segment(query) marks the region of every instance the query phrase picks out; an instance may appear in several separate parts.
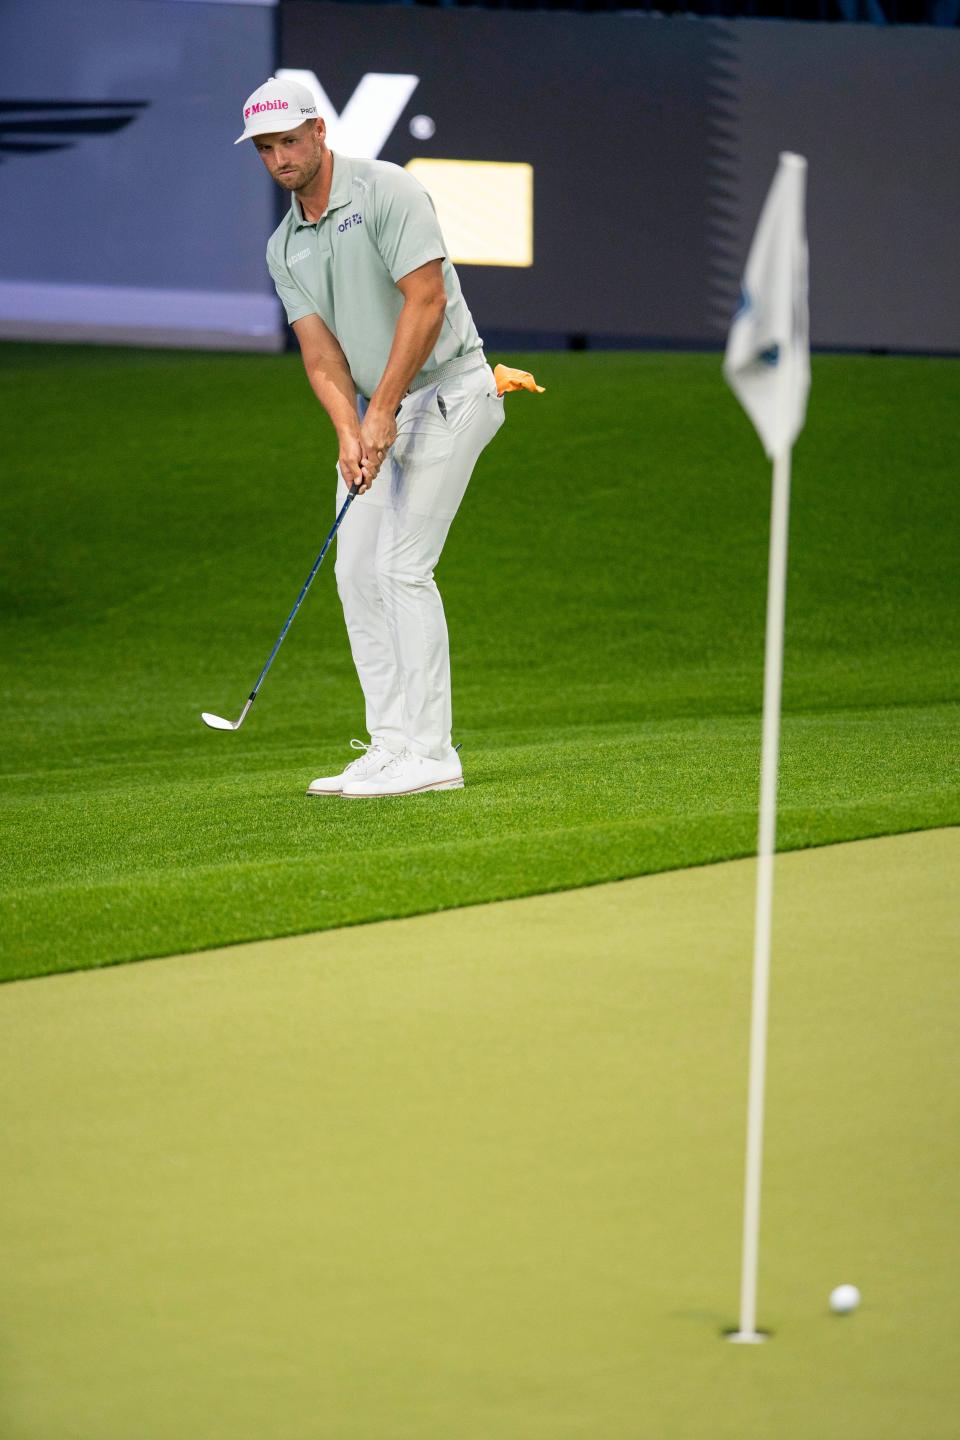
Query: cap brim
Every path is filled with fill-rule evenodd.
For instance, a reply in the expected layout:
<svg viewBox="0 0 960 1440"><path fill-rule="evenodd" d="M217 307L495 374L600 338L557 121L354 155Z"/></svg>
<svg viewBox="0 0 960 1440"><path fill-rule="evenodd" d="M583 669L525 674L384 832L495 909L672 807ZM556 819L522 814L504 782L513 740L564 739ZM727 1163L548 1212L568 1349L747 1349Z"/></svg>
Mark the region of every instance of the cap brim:
<svg viewBox="0 0 960 1440"><path fill-rule="evenodd" d="M259 135L271 133L289 133L297 129L309 120L315 120L319 118L316 112L312 115L305 115L301 113L299 119L294 119L292 124L278 124L273 116L256 116L234 143L238 144L247 139L254 138Z"/></svg>

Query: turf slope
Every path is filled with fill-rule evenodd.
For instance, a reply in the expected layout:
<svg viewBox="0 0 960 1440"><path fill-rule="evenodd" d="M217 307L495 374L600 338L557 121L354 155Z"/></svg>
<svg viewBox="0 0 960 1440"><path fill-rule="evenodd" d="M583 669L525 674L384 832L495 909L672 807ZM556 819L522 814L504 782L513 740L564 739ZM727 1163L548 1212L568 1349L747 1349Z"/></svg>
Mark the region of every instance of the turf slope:
<svg viewBox="0 0 960 1440"><path fill-rule="evenodd" d="M736 1349L718 1336L736 1318L754 862L743 861L573 892L4 987L0 1016L0 1261L2 1276L0 1431L6 1440L491 1440L813 1440L954 1440L960 1393L957 1362L957 907L958 830L806 851L778 858L760 1298L760 1321L776 1334L762 1350ZM864 1306L846 1321L826 1312L828 1290L847 1279L861 1285Z"/></svg>
<svg viewBox="0 0 960 1440"><path fill-rule="evenodd" d="M469 783L465 792L375 808L303 799L303 785L349 758L348 737L362 733L362 713L330 570L322 572L242 733L214 735L199 724L200 709L237 714L332 520L334 447L294 357L224 356L8 345L0 348L10 481L0 494L3 826L0 974L23 976L569 887L751 853L754 845L770 474L753 431L720 381L717 356L600 354L513 356L549 386L544 396L510 396L508 422L481 464L440 565L455 662L455 721ZM817 357L808 427L796 451L789 590L780 843L785 849L952 822L960 818L954 749L959 671L956 581L959 366L951 361Z"/></svg>

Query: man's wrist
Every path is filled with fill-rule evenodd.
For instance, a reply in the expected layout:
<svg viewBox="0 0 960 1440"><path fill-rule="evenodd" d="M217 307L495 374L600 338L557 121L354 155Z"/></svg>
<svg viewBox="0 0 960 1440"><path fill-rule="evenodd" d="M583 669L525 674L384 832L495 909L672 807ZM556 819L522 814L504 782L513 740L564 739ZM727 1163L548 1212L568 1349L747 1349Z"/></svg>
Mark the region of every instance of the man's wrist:
<svg viewBox="0 0 960 1440"><path fill-rule="evenodd" d="M387 390L377 390L371 398L367 411L368 415L372 413L375 417L394 417L406 392L397 391L394 395L395 386Z"/></svg>

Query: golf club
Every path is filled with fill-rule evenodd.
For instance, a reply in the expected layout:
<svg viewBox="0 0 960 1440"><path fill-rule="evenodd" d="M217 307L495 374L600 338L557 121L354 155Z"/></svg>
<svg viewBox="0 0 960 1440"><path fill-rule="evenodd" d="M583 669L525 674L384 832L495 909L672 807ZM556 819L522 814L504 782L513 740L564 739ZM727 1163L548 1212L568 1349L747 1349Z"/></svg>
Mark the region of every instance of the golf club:
<svg viewBox="0 0 960 1440"><path fill-rule="evenodd" d="M202 712L201 718L208 727L217 730L237 730L241 726L255 699L262 683L308 590L340 526L349 507L358 493L356 489L351 488L343 504L316 560L265 664L236 721L231 721L209 712Z"/></svg>

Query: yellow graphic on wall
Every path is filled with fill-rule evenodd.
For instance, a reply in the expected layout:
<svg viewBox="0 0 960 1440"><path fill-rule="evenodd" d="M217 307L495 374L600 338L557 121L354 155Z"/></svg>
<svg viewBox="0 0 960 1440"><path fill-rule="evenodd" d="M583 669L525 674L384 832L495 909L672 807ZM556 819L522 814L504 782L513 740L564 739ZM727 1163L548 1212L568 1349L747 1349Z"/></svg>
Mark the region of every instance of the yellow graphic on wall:
<svg viewBox="0 0 960 1440"><path fill-rule="evenodd" d="M533 265L533 168L530 164L414 158L405 166L424 186L433 200L448 249L448 258L454 263L496 266L529 267Z"/></svg>

